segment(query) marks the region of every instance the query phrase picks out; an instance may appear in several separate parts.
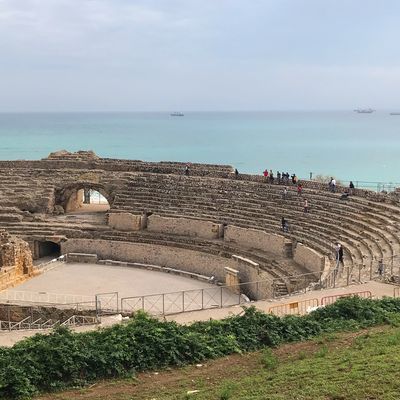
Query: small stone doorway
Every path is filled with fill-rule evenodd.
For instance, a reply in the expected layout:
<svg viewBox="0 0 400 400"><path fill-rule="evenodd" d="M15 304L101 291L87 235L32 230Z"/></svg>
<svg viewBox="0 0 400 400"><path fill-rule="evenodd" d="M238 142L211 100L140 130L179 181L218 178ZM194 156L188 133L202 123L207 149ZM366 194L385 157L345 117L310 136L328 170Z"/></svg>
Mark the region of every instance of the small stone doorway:
<svg viewBox="0 0 400 400"><path fill-rule="evenodd" d="M54 258L58 258L61 254L61 249L59 244L49 241L37 241L37 249L36 254L37 258L42 258L46 257L54 259Z"/></svg>

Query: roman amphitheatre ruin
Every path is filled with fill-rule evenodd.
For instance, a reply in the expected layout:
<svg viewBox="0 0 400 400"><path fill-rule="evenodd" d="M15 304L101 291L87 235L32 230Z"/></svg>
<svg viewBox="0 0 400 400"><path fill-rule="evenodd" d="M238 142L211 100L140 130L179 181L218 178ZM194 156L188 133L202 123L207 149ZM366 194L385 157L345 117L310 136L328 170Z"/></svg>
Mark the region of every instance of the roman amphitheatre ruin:
<svg viewBox="0 0 400 400"><path fill-rule="evenodd" d="M282 197L282 185L268 183L263 176L243 174L236 176L233 167L226 165L189 164L189 174L184 173L186 164L175 162L149 162L102 158L89 151L70 152L60 151L36 161L0 161L0 225L2 229L0 239L0 300L8 310L2 309L0 318L7 329L21 326L22 319L30 327L45 325L43 316L34 318L31 307L90 302L90 295L96 294L95 302L103 296L103 308L114 308L118 311L134 311L141 308L166 313L167 309L178 312L210 307L221 307L247 301L289 295L308 288L320 289L368 281L376 278L379 259L385 263L388 279L395 279L398 272L396 258L400 251L400 212L398 192L380 193L358 189L344 201L339 193L346 189L339 186L337 193L328 192L326 184L304 180L303 187L311 209L310 213L303 213L303 200L297 196L295 186L290 186L287 198ZM337 272L334 247L339 241L344 249L344 263ZM130 271L148 271L153 273L146 284ZM281 228L282 215L290 222L289 232L283 232ZM100 201L94 205L90 193L97 193ZM122 279L115 284L112 270L121 275ZM21 313L22 306L30 307L29 315ZM57 294L74 296L70 300L58 298ZM20 305L19 312L9 310ZM57 268L65 272L56 275ZM87 292L78 290L81 285ZM50 293L56 296L51 302ZM93 269L85 269L85 263Z"/></svg>

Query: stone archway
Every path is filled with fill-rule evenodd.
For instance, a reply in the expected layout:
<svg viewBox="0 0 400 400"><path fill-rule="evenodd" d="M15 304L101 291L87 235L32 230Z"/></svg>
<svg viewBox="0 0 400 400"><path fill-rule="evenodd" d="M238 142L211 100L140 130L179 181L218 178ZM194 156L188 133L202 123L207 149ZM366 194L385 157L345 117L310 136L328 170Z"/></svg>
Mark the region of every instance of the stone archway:
<svg viewBox="0 0 400 400"><path fill-rule="evenodd" d="M80 213L107 212L111 207L113 200L113 196L109 194L107 190L101 185L88 182L81 182L63 188L56 193L56 205L60 205L66 213Z"/></svg>

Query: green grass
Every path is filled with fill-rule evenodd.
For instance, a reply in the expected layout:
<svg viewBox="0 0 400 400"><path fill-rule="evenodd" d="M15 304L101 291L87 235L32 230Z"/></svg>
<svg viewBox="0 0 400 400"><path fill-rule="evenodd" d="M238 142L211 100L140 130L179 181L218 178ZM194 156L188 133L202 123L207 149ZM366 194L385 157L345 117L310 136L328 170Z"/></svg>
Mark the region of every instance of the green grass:
<svg viewBox="0 0 400 400"><path fill-rule="evenodd" d="M265 368L265 354L256 354L260 357L262 365L259 370L249 375L244 374L235 381L236 388L229 399L266 399L277 400L285 399L342 400L363 399L396 400L400 398L400 328L392 328L383 333L365 334L359 337L349 346L335 345L335 342L317 344L316 352L308 353L303 351L283 360L277 360L277 365L273 368ZM197 395L195 399L218 399L218 390L226 384L223 380L217 387L210 390L205 389ZM171 393L165 397L162 393L155 393L155 398L170 399L179 399L179 393Z"/></svg>
<svg viewBox="0 0 400 400"><path fill-rule="evenodd" d="M311 341L281 346L274 350L267 349L242 356L235 356L213 361L202 370L195 366L159 373L159 382L152 385L151 378L139 376L134 382L123 380L102 383L96 388L72 392L57 393L43 399L73 399L80 398L89 400L181 400L185 399L202 400L323 400L394 400L400 399L400 327L386 326L357 333L348 333L321 336ZM116 391L110 394L110 387L115 384ZM191 390L198 390L198 393L186 394Z"/></svg>

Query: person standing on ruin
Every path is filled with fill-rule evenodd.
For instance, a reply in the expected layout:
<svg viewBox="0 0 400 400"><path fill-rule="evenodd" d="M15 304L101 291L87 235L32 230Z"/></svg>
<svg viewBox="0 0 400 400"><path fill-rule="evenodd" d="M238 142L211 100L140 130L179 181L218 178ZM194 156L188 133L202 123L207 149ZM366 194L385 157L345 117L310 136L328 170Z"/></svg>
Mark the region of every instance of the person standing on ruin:
<svg viewBox="0 0 400 400"><path fill-rule="evenodd" d="M307 199L304 199L304 213L308 213L309 212L309 208L308 201Z"/></svg>
<svg viewBox="0 0 400 400"><path fill-rule="evenodd" d="M235 175L236 180L239 176L239 172L235 167L234 175L235 173Z"/></svg>
<svg viewBox="0 0 400 400"><path fill-rule="evenodd" d="M275 183L274 182L274 175L272 169L271 169L269 173L269 179L271 184Z"/></svg>
<svg viewBox="0 0 400 400"><path fill-rule="evenodd" d="M187 164L185 167L185 175L188 176L189 176L190 170L189 171L189 167Z"/></svg>
<svg viewBox="0 0 400 400"><path fill-rule="evenodd" d="M87 188L85 188L83 189L84 193L83 191L84 195L84 198L83 203L85 204L89 204L91 203L90 199L91 201L91 190Z"/></svg>
<svg viewBox="0 0 400 400"><path fill-rule="evenodd" d="M301 183L299 183L297 187L297 192L298 196L301 196L302 194L303 188Z"/></svg>
<svg viewBox="0 0 400 400"><path fill-rule="evenodd" d="M332 178L331 183L331 189L334 194L336 191L336 179Z"/></svg>
<svg viewBox="0 0 400 400"><path fill-rule="evenodd" d="M288 191L287 187L284 187L282 194L283 199L286 200L288 196Z"/></svg>
<svg viewBox="0 0 400 400"><path fill-rule="evenodd" d="M343 265L344 265L344 261L343 260L344 254L342 245L339 242L338 245L338 262Z"/></svg>
<svg viewBox="0 0 400 400"><path fill-rule="evenodd" d="M286 220L282 215L281 221L282 229L283 232L288 232L289 230L288 222Z"/></svg>
<svg viewBox="0 0 400 400"><path fill-rule="evenodd" d="M277 172L277 183L280 184L281 184L281 174L278 170Z"/></svg>
<svg viewBox="0 0 400 400"><path fill-rule="evenodd" d="M352 195L354 194L354 191L355 187L353 182L351 181L350 180L349 189L349 194Z"/></svg>
<svg viewBox="0 0 400 400"><path fill-rule="evenodd" d="M383 259L380 259L378 263L378 273L381 278L384 274L384 268Z"/></svg>
<svg viewBox="0 0 400 400"><path fill-rule="evenodd" d="M343 263L343 249L340 243L337 243L336 247L335 245L335 259L336 263L334 271L335 271L335 276L336 276L339 270L340 263L344 264Z"/></svg>
<svg viewBox="0 0 400 400"><path fill-rule="evenodd" d="M263 172L263 175L266 181L268 180L268 171L266 168Z"/></svg>

